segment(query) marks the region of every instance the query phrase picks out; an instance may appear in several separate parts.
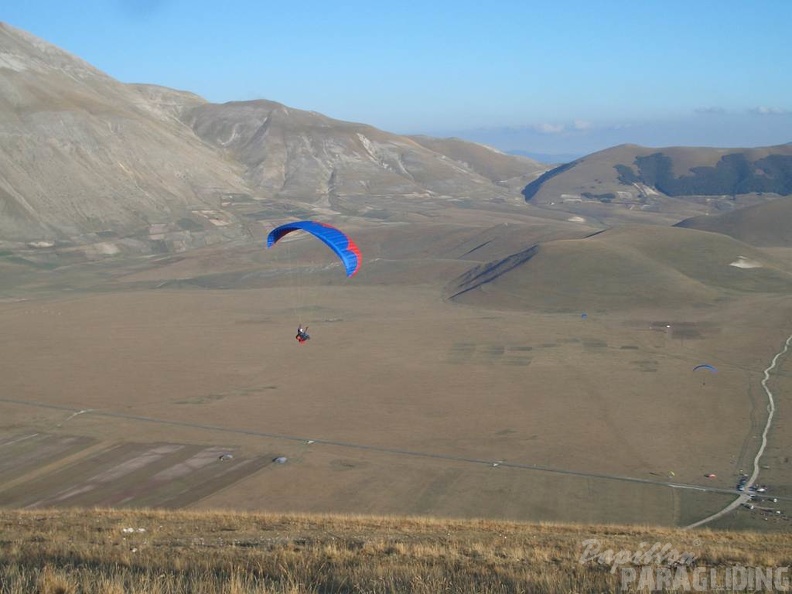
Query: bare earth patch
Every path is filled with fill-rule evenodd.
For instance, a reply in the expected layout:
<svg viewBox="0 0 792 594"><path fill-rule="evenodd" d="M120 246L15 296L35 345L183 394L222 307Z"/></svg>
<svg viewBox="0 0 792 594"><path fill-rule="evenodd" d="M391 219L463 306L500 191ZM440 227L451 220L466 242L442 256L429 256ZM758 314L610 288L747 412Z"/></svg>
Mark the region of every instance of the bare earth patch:
<svg viewBox="0 0 792 594"><path fill-rule="evenodd" d="M737 260L728 265L733 266L739 268L761 268L762 264L756 261L743 256L739 256Z"/></svg>

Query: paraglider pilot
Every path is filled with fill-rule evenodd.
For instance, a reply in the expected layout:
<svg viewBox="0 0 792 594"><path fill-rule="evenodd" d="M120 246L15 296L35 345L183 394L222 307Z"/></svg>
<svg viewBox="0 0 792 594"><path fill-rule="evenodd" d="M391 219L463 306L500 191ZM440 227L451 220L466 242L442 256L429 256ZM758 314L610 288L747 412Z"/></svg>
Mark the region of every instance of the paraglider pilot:
<svg viewBox="0 0 792 594"><path fill-rule="evenodd" d="M295 337L297 341L302 344L311 338L307 332L307 325L304 329L301 324L298 327L297 333Z"/></svg>

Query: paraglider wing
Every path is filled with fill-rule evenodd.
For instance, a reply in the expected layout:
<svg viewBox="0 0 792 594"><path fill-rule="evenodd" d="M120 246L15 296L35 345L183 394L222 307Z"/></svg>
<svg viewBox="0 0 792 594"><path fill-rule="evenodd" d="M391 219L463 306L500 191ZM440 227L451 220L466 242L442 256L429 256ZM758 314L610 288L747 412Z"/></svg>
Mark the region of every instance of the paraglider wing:
<svg viewBox="0 0 792 594"><path fill-rule="evenodd" d="M279 226L270 232L267 239L267 247L270 248L282 238L289 233L300 230L310 233L325 243L341 260L345 267L347 276L352 277L358 272L362 259L358 246L344 233L338 229L325 223L310 221L297 221Z"/></svg>
<svg viewBox="0 0 792 594"><path fill-rule="evenodd" d="M701 369L706 369L713 373L717 373L717 369L713 366L709 364L701 364L694 367L693 370L694 371Z"/></svg>

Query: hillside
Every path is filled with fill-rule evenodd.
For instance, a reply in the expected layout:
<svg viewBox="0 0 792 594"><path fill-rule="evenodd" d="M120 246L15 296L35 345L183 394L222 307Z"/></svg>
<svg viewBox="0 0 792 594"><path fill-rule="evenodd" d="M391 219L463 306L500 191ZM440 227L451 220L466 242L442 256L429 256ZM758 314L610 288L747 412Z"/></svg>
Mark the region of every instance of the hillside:
<svg viewBox="0 0 792 594"><path fill-rule="evenodd" d="M716 591L735 576L749 580L745 567L771 573L768 585L780 589L786 582L776 580L775 568L789 566L792 537L788 533L775 535L613 526L515 523L502 521L362 516L246 514L223 512L122 512L98 509L91 512L45 510L0 512L0 554L6 562L0 569L0 582L7 593L86 594L165 592L175 594L201 592L207 594L387 592L430 594L445 592L480 594L503 592L582 593L636 591L640 577L645 585L665 579L697 586L695 591Z"/></svg>
<svg viewBox="0 0 792 594"><path fill-rule="evenodd" d="M521 189L540 174L545 171L547 167L533 159L517 155L506 154L494 148L456 138L437 138L421 135L415 135L408 137L429 149L444 155L470 168L499 185Z"/></svg>
<svg viewBox="0 0 792 594"><path fill-rule="evenodd" d="M792 290L792 272L788 265L748 245L719 234L677 228L632 226L605 231L584 239L553 241L538 244L500 260L477 266L446 286L446 295L455 301L491 307L513 307L557 311L611 311L628 308L645 308L662 304L667 307L684 304L713 305L734 292L745 293L757 292L784 293Z"/></svg>
<svg viewBox="0 0 792 594"><path fill-rule="evenodd" d="M523 195L531 203L599 217L614 216L625 209L633 213L655 213L656 218L686 218L700 214L726 212L792 193L792 145L787 144L773 147L724 149L697 147L650 148L633 145L622 145L589 155L546 172L524 188Z"/></svg>
<svg viewBox="0 0 792 594"><path fill-rule="evenodd" d="M732 212L712 216L706 215L695 217L680 222L675 226L725 234L750 245L762 247L787 247L792 246L792 198L784 198L763 204L759 204Z"/></svg>
<svg viewBox="0 0 792 594"><path fill-rule="evenodd" d="M31 241L39 248L67 246L73 243L95 244L94 253L110 255L127 251L156 251L170 247L184 248L243 235L244 230L236 219L218 208L224 195L250 192L240 177L241 167L210 149L183 124L151 107L136 89L120 83L77 58L45 42L5 24L0 24L0 132L5 140L0 147L0 244L12 247Z"/></svg>
<svg viewBox="0 0 792 594"><path fill-rule="evenodd" d="M450 147L442 143L418 142L411 138L388 133L367 125L338 121L314 112L295 110L274 101L256 101L198 105L188 109L182 117L203 140L221 149L246 166L246 179L264 196L318 203L335 211L366 212L365 204L377 206L377 199L399 197L402 202L411 198L458 199L515 199L516 191L500 185L497 173L502 172L511 178L541 171L544 167L527 159L495 152L467 142L464 150L458 150L460 142ZM463 162L461 153L470 158Z"/></svg>

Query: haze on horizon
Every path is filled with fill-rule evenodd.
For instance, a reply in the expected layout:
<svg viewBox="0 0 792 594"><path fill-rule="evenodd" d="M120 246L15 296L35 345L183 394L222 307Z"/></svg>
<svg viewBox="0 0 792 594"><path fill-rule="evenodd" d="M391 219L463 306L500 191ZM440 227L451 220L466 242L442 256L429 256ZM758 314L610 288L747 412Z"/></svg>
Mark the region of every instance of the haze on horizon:
<svg viewBox="0 0 792 594"><path fill-rule="evenodd" d="M266 99L340 119L365 123L394 133L462 137L504 150L551 154L584 154L626 142L651 146L690 145L728 147L765 146L792 142L792 40L788 33L792 3L782 0L684 2L680 0L592 3L581 0L561 2L503 0L484 4L471 0L439 0L426 6L350 1L331 4L310 0L294 5L245 0L229 5L203 0L91 0L80 10L53 0L35 0L6 6L1 17L8 24L31 33L83 59L122 82L142 82L191 91L212 102Z"/></svg>

